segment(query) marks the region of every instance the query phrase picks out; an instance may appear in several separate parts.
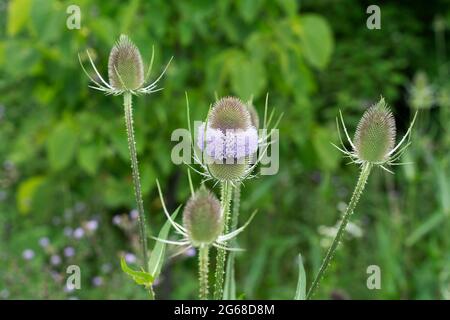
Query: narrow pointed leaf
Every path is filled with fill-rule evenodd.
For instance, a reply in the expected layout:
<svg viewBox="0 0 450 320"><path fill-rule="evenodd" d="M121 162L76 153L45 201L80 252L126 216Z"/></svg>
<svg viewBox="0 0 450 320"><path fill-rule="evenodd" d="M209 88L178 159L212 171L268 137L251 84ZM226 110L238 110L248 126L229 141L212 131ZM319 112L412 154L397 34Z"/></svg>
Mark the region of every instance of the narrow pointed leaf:
<svg viewBox="0 0 450 320"><path fill-rule="evenodd" d="M296 292L294 299L295 300L306 300L306 276L303 264L303 262L301 254L299 254L299 274Z"/></svg>
<svg viewBox="0 0 450 320"><path fill-rule="evenodd" d="M162 266L164 262L165 250L167 244L159 241L157 241L151 253L149 260L149 271L152 276L156 279L159 275L161 271ZM169 219L161 229L158 235L158 238L165 240L167 239L171 226ZM178 207L171 216L172 220L175 219L179 211L180 207Z"/></svg>
<svg viewBox="0 0 450 320"><path fill-rule="evenodd" d="M228 257L226 269L226 273L224 287L223 300L236 300L236 293L235 272L234 265L235 253L231 252Z"/></svg>

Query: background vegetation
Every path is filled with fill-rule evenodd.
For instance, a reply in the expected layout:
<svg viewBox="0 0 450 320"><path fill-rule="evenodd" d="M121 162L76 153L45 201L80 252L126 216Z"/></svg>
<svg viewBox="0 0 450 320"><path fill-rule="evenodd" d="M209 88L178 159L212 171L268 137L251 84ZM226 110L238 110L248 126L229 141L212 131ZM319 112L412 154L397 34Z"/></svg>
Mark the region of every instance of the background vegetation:
<svg viewBox="0 0 450 320"><path fill-rule="evenodd" d="M121 33L126 33L137 43L144 57L150 58L152 44L156 50L155 66L163 66L173 54L175 58L162 83L164 91L135 100L135 121L145 206L153 234L161 227L164 219L154 180L161 180L170 209L184 203L189 194L186 168L172 164L170 134L175 128L186 127L184 91L189 94L193 119L202 119L215 96L235 95L246 100L252 95L257 109L262 113L265 93L270 92L270 106L285 114L280 127L280 172L246 183L242 197L242 219L257 207L259 214L239 242L248 251L237 257L238 294L243 298L292 299L297 276L296 256L302 252L309 282L318 269L338 218L349 198L358 173L329 143L337 140L335 118L341 108L352 132L364 110L382 94L392 107L402 134L415 109L421 109L412 144L404 160L414 164L395 168L395 176L379 170L373 173L345 240L317 293L316 298L407 299L450 299L450 86L446 48L450 24L448 1L380 1L382 30L367 30L366 25L368 1L347 0L169 1L94 1L0 0L0 299L145 298L147 294L120 271L119 258L124 254L131 265L138 252L133 194L121 99L88 89L88 79L82 72L76 55L88 48L104 75L110 48ZM196 298L197 283L196 259L189 254L168 261L156 290L159 298ZM70 292L64 289L68 264L81 266L83 289ZM381 266L382 290L366 289L366 267L373 264ZM81 30L66 29L66 8L71 4L81 6Z"/></svg>

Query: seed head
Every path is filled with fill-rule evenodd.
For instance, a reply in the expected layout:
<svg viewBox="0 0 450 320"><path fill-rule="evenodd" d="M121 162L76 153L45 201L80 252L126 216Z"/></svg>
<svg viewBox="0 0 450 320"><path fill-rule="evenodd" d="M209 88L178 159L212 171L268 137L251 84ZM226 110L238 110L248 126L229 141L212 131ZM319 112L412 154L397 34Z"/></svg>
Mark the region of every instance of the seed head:
<svg viewBox="0 0 450 320"><path fill-rule="evenodd" d="M216 196L204 187L202 186L188 201L184 209L183 216L183 222L184 226L187 230L190 241L195 246L199 246L203 244L209 245L215 241L222 232L223 228L223 222L220 203Z"/></svg>
<svg viewBox="0 0 450 320"><path fill-rule="evenodd" d="M144 71L142 59L139 49L135 45L126 35L121 35L119 39L110 52L108 66L109 83L114 89L121 90L136 90L141 88L144 82Z"/></svg>
<svg viewBox="0 0 450 320"><path fill-rule="evenodd" d="M363 115L357 127L354 138L355 152L359 159L367 162L376 163L382 163L388 159L390 151L395 147L396 130L395 121L392 113L382 97L379 102L368 109Z"/></svg>

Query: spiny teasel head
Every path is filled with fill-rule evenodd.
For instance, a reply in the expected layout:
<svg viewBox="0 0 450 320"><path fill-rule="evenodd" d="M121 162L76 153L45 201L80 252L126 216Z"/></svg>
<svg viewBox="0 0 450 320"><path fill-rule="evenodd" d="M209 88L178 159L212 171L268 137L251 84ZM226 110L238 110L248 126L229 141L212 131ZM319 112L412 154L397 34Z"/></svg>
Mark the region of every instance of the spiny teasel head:
<svg viewBox="0 0 450 320"><path fill-rule="evenodd" d="M428 109L432 107L435 103L435 88L430 84L426 73L422 71L418 71L415 75L412 82L408 88L408 104L414 109Z"/></svg>
<svg viewBox="0 0 450 320"><path fill-rule="evenodd" d="M248 107L237 98L233 97L227 97L219 100L215 103L206 122L201 124L198 129L197 145L203 152L207 161L208 171L214 178L220 181L238 181L246 175L249 167L249 163L248 159L257 151L258 145L258 134L254 125L252 125L252 119Z"/></svg>
<svg viewBox="0 0 450 320"><path fill-rule="evenodd" d="M214 243L222 232L223 228L223 221L220 203L216 196L203 186L188 200L188 201L184 209L183 216L183 223L184 227L187 231L188 237L192 245L196 246L205 245L210 245Z"/></svg>
<svg viewBox="0 0 450 320"><path fill-rule="evenodd" d="M389 173L394 173L390 170L384 165L399 165L404 163L398 162L407 148L412 142L408 140L411 136L411 132L417 116L417 110L407 131L400 141L395 146L396 132L395 121L392 113L382 97L380 101L368 109L363 115L357 127L353 141L350 138L341 111L340 114L340 121L346 138L352 149L349 151L343 142L338 119L336 119L341 146L333 145L354 163L359 164L377 165Z"/></svg>
<svg viewBox="0 0 450 320"><path fill-rule="evenodd" d="M144 82L144 68L142 58L139 50L133 42L125 35L121 35L119 39L112 49L109 56L108 67L109 82L112 87L118 90L135 90L141 88Z"/></svg>
<svg viewBox="0 0 450 320"><path fill-rule="evenodd" d="M355 154L363 161L374 163L383 163L388 157L395 145L396 131L395 121L391 111L385 102L383 97L379 102L368 109L363 115L357 127L354 138Z"/></svg>
<svg viewBox="0 0 450 320"><path fill-rule="evenodd" d="M165 243L182 246L189 248L193 246L198 247L213 246L224 250L233 251L243 251L239 248L230 248L227 244L228 241L234 238L246 229L256 214L256 209L244 225L226 234L222 234L224 223L221 206L219 200L209 191L203 186L196 192L192 196L188 201L184 209L183 216L183 226L173 220L166 207L158 179L156 182L164 213L170 223L174 228L183 237L179 240L170 240L153 237L152 238L160 242ZM178 208L172 215L178 214Z"/></svg>
<svg viewBox="0 0 450 320"><path fill-rule="evenodd" d="M81 67L92 83L89 87L93 88L106 94L120 95L125 93L138 94L150 94L162 90L162 88L157 88L158 83L166 72L173 56L169 61L160 75L151 83L146 83L151 74L154 58L154 46L152 49L152 56L146 73L144 75L144 66L140 52L136 45L131 41L129 37L125 35L121 35L119 39L111 50L108 63L108 71L109 81L106 81L99 72L88 50L87 49L86 53L95 76L91 76L85 68L80 55L78 55Z"/></svg>

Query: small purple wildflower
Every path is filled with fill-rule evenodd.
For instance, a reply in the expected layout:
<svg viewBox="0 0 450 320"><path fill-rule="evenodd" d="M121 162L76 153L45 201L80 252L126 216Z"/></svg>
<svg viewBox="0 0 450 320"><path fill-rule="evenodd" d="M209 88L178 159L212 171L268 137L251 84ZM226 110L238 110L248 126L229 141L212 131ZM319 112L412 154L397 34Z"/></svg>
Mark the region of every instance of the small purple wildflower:
<svg viewBox="0 0 450 320"><path fill-rule="evenodd" d="M133 221L134 220L138 219L139 214L138 210L134 209L130 212L130 217Z"/></svg>
<svg viewBox="0 0 450 320"><path fill-rule="evenodd" d="M29 260L33 259L35 255L34 251L30 249L27 249L23 251L22 256L25 260Z"/></svg>
<svg viewBox="0 0 450 320"><path fill-rule="evenodd" d="M116 225L120 225L122 220L121 216L119 215L115 215L112 220L113 224Z"/></svg>
<svg viewBox="0 0 450 320"><path fill-rule="evenodd" d="M66 247L64 250L64 255L67 257L73 257L75 254L75 249L72 247Z"/></svg>
<svg viewBox="0 0 450 320"><path fill-rule="evenodd" d="M50 263L55 266L60 265L61 263L61 257L58 255L52 255L50 259Z"/></svg>
<svg viewBox="0 0 450 320"><path fill-rule="evenodd" d="M91 220L86 223L86 228L87 230L92 232L97 230L98 226L98 221L96 220Z"/></svg>
<svg viewBox="0 0 450 320"><path fill-rule="evenodd" d="M50 241L48 237L43 237L39 239L39 245L44 248L48 247L50 243Z"/></svg>
<svg viewBox="0 0 450 320"><path fill-rule="evenodd" d="M130 263L135 263L136 261L137 260L135 255L131 253L126 253L124 257L126 262L132 264Z"/></svg>
<svg viewBox="0 0 450 320"><path fill-rule="evenodd" d="M103 278L101 276L97 276L92 279L92 284L96 287L101 286L103 283Z"/></svg>
<svg viewBox="0 0 450 320"><path fill-rule="evenodd" d="M188 249L185 253L185 254L187 257L191 257L195 256L196 252L196 249L192 247Z"/></svg>
<svg viewBox="0 0 450 320"><path fill-rule="evenodd" d="M84 230L80 227L76 229L75 230L73 233L74 238L79 239L81 239L84 235Z"/></svg>

